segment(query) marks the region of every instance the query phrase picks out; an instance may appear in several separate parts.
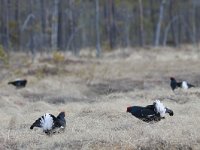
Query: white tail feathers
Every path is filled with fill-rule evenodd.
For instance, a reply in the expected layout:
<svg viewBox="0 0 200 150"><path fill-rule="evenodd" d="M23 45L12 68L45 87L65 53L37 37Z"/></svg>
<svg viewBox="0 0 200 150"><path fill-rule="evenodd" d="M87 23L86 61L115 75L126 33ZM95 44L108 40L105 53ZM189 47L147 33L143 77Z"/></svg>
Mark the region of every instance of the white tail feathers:
<svg viewBox="0 0 200 150"><path fill-rule="evenodd" d="M47 130L51 130L54 124L53 122L53 118L51 117L49 113L44 114L41 118L40 123L40 124L44 131Z"/></svg>
<svg viewBox="0 0 200 150"><path fill-rule="evenodd" d="M188 89L188 85L186 81L183 81L181 86L182 86L183 89Z"/></svg>
<svg viewBox="0 0 200 150"><path fill-rule="evenodd" d="M166 112L166 109L164 105L163 106L163 102L162 104L159 100L155 100L154 102L155 108L156 113L159 113L161 117L164 117Z"/></svg>

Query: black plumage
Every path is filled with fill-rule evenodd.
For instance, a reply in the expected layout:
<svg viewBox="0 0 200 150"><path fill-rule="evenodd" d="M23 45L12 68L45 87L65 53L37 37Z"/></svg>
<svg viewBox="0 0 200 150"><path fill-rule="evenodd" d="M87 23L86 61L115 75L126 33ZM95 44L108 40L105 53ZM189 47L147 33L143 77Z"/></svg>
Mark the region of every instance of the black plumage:
<svg viewBox="0 0 200 150"><path fill-rule="evenodd" d="M131 113L131 114L137 118L142 120L146 122L156 121L156 122L161 120L161 119L158 114L154 111L154 109L149 108L151 107L146 108L148 107L136 106L132 106L127 108L127 112Z"/></svg>
<svg viewBox="0 0 200 150"><path fill-rule="evenodd" d="M195 86L191 84L186 82L186 81L177 82L175 78L173 77L170 78L171 82L170 85L172 90L174 91L176 88L182 88L187 89L192 87L196 87Z"/></svg>
<svg viewBox="0 0 200 150"><path fill-rule="evenodd" d="M19 79L17 80L8 82L8 84L11 84L17 88L24 88L26 86L27 82L27 80L25 79Z"/></svg>
<svg viewBox="0 0 200 150"><path fill-rule="evenodd" d="M148 105L145 107L139 106L135 106L127 107L127 112L131 113L134 116L139 119L140 119L145 122L152 122L152 121L156 122L160 121L160 120L165 118L166 117L162 117L156 110L156 104L154 101L153 105ZM165 112L163 113L167 113L171 116L175 115L174 114L172 110L166 107L165 108Z"/></svg>
<svg viewBox="0 0 200 150"><path fill-rule="evenodd" d="M66 126L65 113L66 112L62 112L57 116L58 126L58 127L62 126L64 129Z"/></svg>
<svg viewBox="0 0 200 150"><path fill-rule="evenodd" d="M187 83L189 89L190 88L195 87L193 84Z"/></svg>
<svg viewBox="0 0 200 150"><path fill-rule="evenodd" d="M171 77L170 79L171 81L170 85L172 90L175 90L176 88L181 86L180 83L176 83L178 82L174 79L176 78Z"/></svg>
<svg viewBox="0 0 200 150"><path fill-rule="evenodd" d="M166 113L167 113L171 116L175 115L174 114L172 110L166 107Z"/></svg>

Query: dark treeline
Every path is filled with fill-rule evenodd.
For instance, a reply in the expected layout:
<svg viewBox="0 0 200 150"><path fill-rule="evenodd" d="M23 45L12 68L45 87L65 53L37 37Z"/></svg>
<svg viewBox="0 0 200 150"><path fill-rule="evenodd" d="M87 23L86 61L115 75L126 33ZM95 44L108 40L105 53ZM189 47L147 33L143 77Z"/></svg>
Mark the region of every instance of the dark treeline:
<svg viewBox="0 0 200 150"><path fill-rule="evenodd" d="M167 46L165 45L176 46L185 43L193 44L198 42L200 37L200 8L200 4L199 0L0 0L0 43L6 50L28 50L33 53L44 50L68 50L77 55L80 49L89 48L97 48L97 55L100 55L102 49L114 49L118 47L129 47L150 45L155 46Z"/></svg>

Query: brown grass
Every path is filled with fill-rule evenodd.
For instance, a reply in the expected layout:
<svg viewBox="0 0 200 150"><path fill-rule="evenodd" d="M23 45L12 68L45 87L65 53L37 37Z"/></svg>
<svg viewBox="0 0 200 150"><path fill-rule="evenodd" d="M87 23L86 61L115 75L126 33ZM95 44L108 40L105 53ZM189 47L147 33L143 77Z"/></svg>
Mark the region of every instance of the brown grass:
<svg viewBox="0 0 200 150"><path fill-rule="evenodd" d="M102 59L97 60L91 57L86 57L84 52L84 57L77 58L71 57L67 54L60 54L63 60L58 63L53 63L51 53L44 56L38 56L35 63L31 64L24 54L11 54L11 59L10 67L0 70L1 85L0 90L0 115L1 119L0 130L0 149L103 149L127 149L153 150L162 149L166 150L173 149L183 149L188 150L193 149L197 150L200 149L200 100L200 90L198 87L187 91L182 90L178 90L173 93L169 86L169 77L174 76L180 79L185 79L199 86L200 81L199 79L200 57L198 52L190 48L180 50L167 48L156 48L158 49L138 50L127 49L117 50L114 52L105 54ZM173 110L175 115L172 117L168 116L163 120L157 123L146 123L134 117L125 111L127 106L138 105L145 106L152 103L156 99L159 99L167 106ZM29 127L38 117L47 112L57 115L61 111L66 111L67 126L65 132L48 137L39 129L30 130ZM28 79L28 84L26 88L18 90L11 86L7 85L7 81L15 78L24 77ZM41 70L42 66L46 66L46 70ZM16 76L14 72L18 72Z"/></svg>

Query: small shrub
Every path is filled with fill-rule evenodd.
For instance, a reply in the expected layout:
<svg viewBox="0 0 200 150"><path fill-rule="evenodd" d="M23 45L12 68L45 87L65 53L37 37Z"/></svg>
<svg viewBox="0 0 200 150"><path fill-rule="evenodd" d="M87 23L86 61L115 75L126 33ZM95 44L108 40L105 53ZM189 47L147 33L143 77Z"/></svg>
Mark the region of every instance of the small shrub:
<svg viewBox="0 0 200 150"><path fill-rule="evenodd" d="M63 62L64 62L65 58L65 57L62 53L58 52L54 52L53 54L53 58L54 62L58 63Z"/></svg>
<svg viewBox="0 0 200 150"><path fill-rule="evenodd" d="M2 61L5 65L9 65L7 64L9 63L8 56L5 51L2 45L0 45L0 61Z"/></svg>
<svg viewBox="0 0 200 150"><path fill-rule="evenodd" d="M51 76L56 75L58 75L60 73L60 69L57 67L49 67L45 65L40 67L39 67L35 69L33 69L27 70L29 71L25 74L28 75L34 75L38 78L43 78L49 75L53 75Z"/></svg>
<svg viewBox="0 0 200 150"><path fill-rule="evenodd" d="M114 50L111 48L109 43L107 42L105 42L102 44L102 48L103 52L110 52Z"/></svg>

